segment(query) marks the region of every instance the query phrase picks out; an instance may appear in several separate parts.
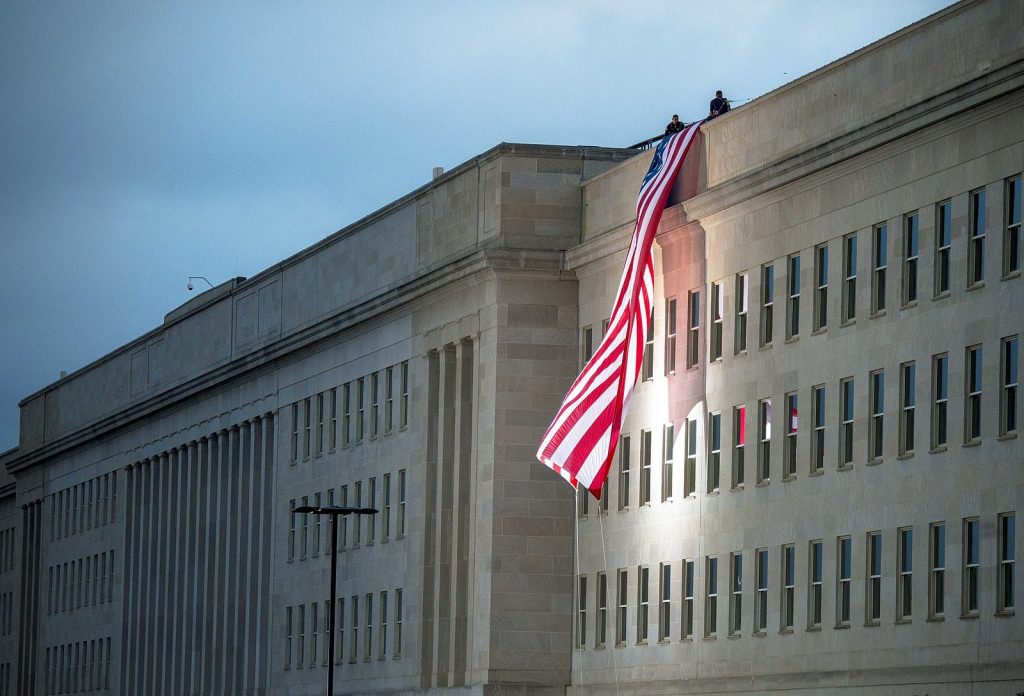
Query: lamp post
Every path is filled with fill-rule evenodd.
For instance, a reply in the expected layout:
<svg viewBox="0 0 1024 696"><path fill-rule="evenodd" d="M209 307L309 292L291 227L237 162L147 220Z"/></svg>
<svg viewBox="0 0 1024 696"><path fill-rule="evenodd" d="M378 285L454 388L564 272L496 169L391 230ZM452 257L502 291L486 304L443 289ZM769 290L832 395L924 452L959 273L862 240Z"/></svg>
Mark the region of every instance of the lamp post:
<svg viewBox="0 0 1024 696"><path fill-rule="evenodd" d="M331 574L329 612L328 679L328 696L333 696L334 672L335 634L335 606L337 602L336 591L337 543L337 517L352 514L362 515L367 514L376 514L379 510L372 508L362 508L328 505L324 506L300 506L294 509L293 514L304 514L327 515L331 518L332 541L331 546Z"/></svg>

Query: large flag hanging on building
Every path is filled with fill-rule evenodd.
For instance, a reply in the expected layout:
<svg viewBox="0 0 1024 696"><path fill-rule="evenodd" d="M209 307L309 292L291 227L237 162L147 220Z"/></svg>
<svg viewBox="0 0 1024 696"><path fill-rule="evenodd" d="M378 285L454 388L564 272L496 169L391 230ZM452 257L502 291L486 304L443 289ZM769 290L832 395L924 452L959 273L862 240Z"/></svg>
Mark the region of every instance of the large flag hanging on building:
<svg viewBox="0 0 1024 696"><path fill-rule="evenodd" d="M537 456L540 461L555 470L573 486L581 484L597 498L607 477L625 411L642 365L645 339L650 321L653 298L653 242L667 199L699 127L699 122L661 140L641 186L636 207L636 223L606 333L597 349L571 387L540 445Z"/></svg>

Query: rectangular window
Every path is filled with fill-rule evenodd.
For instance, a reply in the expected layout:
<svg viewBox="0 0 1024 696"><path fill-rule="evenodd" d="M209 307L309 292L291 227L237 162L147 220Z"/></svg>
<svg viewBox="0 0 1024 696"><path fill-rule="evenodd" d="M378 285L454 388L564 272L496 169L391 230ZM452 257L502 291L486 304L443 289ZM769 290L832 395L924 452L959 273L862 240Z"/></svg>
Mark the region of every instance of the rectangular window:
<svg viewBox="0 0 1024 696"><path fill-rule="evenodd" d="M640 488L640 495L639 506L651 503L651 480L652 458L652 434L650 430L641 430L641 451Z"/></svg>
<svg viewBox="0 0 1024 696"><path fill-rule="evenodd" d="M584 648L586 644L587 620L586 612L587 604L587 579L585 575L579 575L577 579L577 614L576 637L576 648Z"/></svg>
<svg viewBox="0 0 1024 696"><path fill-rule="evenodd" d="M882 545L882 537L880 532L869 532L867 536L867 572L865 582L865 622L869 624L876 624L880 620L881 608Z"/></svg>
<svg viewBox="0 0 1024 696"><path fill-rule="evenodd" d="M333 452L336 448L337 432L337 389L333 388L328 392L329 408L328 441L328 449Z"/></svg>
<svg viewBox="0 0 1024 696"><path fill-rule="evenodd" d="M662 478L662 501L665 502L673 498L673 478L674 474L673 470L674 454L674 424L665 424L663 434L663 455Z"/></svg>
<svg viewBox="0 0 1024 696"><path fill-rule="evenodd" d="M325 418L326 416L324 398L325 394L321 392L316 396L317 402L317 422L315 444L316 444L315 451L318 455L322 454L324 446L325 436Z"/></svg>
<svg viewBox="0 0 1024 696"><path fill-rule="evenodd" d="M1003 240L1003 277L1020 272L1020 245L1022 210L1022 176L1018 175L1006 181L1005 199L1006 203L1006 223Z"/></svg>
<svg viewBox="0 0 1024 696"><path fill-rule="evenodd" d="M695 562L691 560L689 561L683 560L683 567L684 574L683 581L683 601L681 609L681 639L686 640L692 639L693 634L694 616L695 567Z"/></svg>
<svg viewBox="0 0 1024 696"><path fill-rule="evenodd" d="M902 298L902 305L906 306L917 301L919 240L919 214L915 212L904 216L903 258Z"/></svg>
<svg viewBox="0 0 1024 696"><path fill-rule="evenodd" d="M763 399L759 401L758 416L758 451L757 484L770 481L771 430L771 418L772 414L771 399Z"/></svg>
<svg viewBox="0 0 1024 696"><path fill-rule="evenodd" d="M659 571L659 606L658 623L659 627L658 634L659 641L668 641L670 637L671 613L671 564L661 563Z"/></svg>
<svg viewBox="0 0 1024 696"><path fill-rule="evenodd" d="M695 290L688 293L688 322L687 345L687 368L693 367L697 364L699 357L700 338L699 334L700 322L700 292Z"/></svg>
<svg viewBox="0 0 1024 696"><path fill-rule="evenodd" d="M746 272L736 276L734 353L739 354L747 351L747 320L748 308L749 276Z"/></svg>
<svg viewBox="0 0 1024 696"><path fill-rule="evenodd" d="M882 457L884 449L884 372L880 370L871 373L869 381L869 400L871 407L869 438L869 460L877 461Z"/></svg>
<svg viewBox="0 0 1024 696"><path fill-rule="evenodd" d="M756 549L755 554L756 590L754 612L754 633L765 633L767 626L768 582L769 562L767 549Z"/></svg>
<svg viewBox="0 0 1024 696"><path fill-rule="evenodd" d="M979 605L978 601L979 581L980 553L979 522L978 518L966 518L963 523L963 545L962 614L966 616L977 615Z"/></svg>
<svg viewBox="0 0 1024 696"><path fill-rule="evenodd" d="M292 427L290 437L290 462L294 464L298 459L299 427L300 423L299 418L299 409L298 402L291 404L291 421Z"/></svg>
<svg viewBox="0 0 1024 696"><path fill-rule="evenodd" d="M912 585L913 532L912 528L903 528L898 531L898 568L899 572L897 592L897 621L909 621L912 615Z"/></svg>
<svg viewBox="0 0 1024 696"><path fill-rule="evenodd" d="M966 357L965 394L966 398L965 409L965 442L973 442L981 439L981 407L982 385L982 346L967 347Z"/></svg>
<svg viewBox="0 0 1024 696"><path fill-rule="evenodd" d="M744 484L745 464L745 445L746 411L745 405L741 405L734 408L733 430L734 444L732 467L732 488L736 488L740 487Z"/></svg>
<svg viewBox="0 0 1024 696"><path fill-rule="evenodd" d="M696 463L698 447L697 426L697 419L688 419L686 422L686 456L684 472L684 496L691 496L695 494L696 488Z"/></svg>
<svg viewBox="0 0 1024 696"><path fill-rule="evenodd" d="M708 557L706 560L707 578L706 583L705 616L704 633L705 637L715 636L717 632L717 610L718 588L718 559L714 557Z"/></svg>
<svg viewBox="0 0 1024 696"><path fill-rule="evenodd" d="M403 588L398 588L394 590L395 616L394 646L393 651L393 658L399 658L402 654L402 634L404 614L403 597Z"/></svg>
<svg viewBox="0 0 1024 696"><path fill-rule="evenodd" d="M627 621L627 613L628 591L627 584L628 574L626 569L619 569L617 572L617 595L616 618L616 645L624 645L626 641Z"/></svg>
<svg viewBox="0 0 1024 696"><path fill-rule="evenodd" d="M581 367L589 361L593 355L593 330L592 326L587 326L582 329L581 338L581 342L580 357Z"/></svg>
<svg viewBox="0 0 1024 696"><path fill-rule="evenodd" d="M369 477L368 486L367 506L370 508L376 508L376 477ZM375 541L376 521L376 515L371 514L367 516L367 543L372 545Z"/></svg>
<svg viewBox="0 0 1024 696"><path fill-rule="evenodd" d="M397 521L396 525L397 531L397 538L404 537L406 513L406 470L403 469L398 471L398 500Z"/></svg>
<svg viewBox="0 0 1024 696"><path fill-rule="evenodd" d="M314 515L314 523L313 556L315 557L319 556L322 536L321 517L320 515ZM318 492L314 494L314 504L317 508L321 507L322 502L321 497L321 493Z"/></svg>
<svg viewBox="0 0 1024 696"><path fill-rule="evenodd" d="M647 318L648 322L643 353L641 379L643 381L649 381L653 379L654 370L653 366L654 324L653 305Z"/></svg>
<svg viewBox="0 0 1024 696"><path fill-rule="evenodd" d="M356 427L355 440L357 443L362 441L364 433L365 419L365 392L366 382L365 378L359 378L356 383L357 385L356 410Z"/></svg>
<svg viewBox="0 0 1024 696"><path fill-rule="evenodd" d="M742 552L730 554L730 560L729 635L738 635L742 629L742 606L743 562Z"/></svg>
<svg viewBox="0 0 1024 696"><path fill-rule="evenodd" d="M986 229L985 222L986 202L985 190L981 189L970 193L970 240L968 266L968 287L981 283L984 279L984 246Z"/></svg>
<svg viewBox="0 0 1024 696"><path fill-rule="evenodd" d="M310 651L310 656L309 667L315 667L317 662L318 642L320 626L319 617L319 602L314 602L310 604L311 614Z"/></svg>
<svg viewBox="0 0 1024 696"><path fill-rule="evenodd" d="M345 598L338 598L336 605L336 614L335 618L336 634L335 652L333 658L334 664L338 664L342 661L344 653L344 636L345 614Z"/></svg>
<svg viewBox="0 0 1024 696"><path fill-rule="evenodd" d="M298 612L297 648L295 665L299 669L303 669L305 664L305 605L298 605Z"/></svg>
<svg viewBox="0 0 1024 696"><path fill-rule="evenodd" d="M284 669L287 670L291 669L291 660L293 648L293 608L289 605L286 609L285 619L286 629L286 646L284 658Z"/></svg>
<svg viewBox="0 0 1024 696"><path fill-rule="evenodd" d="M294 560L296 543L296 523L294 511L296 507L296 499L289 500L290 509L289 514L288 556L289 562Z"/></svg>
<svg viewBox="0 0 1024 696"><path fill-rule="evenodd" d="M784 413L785 423L785 446L783 479L789 479L796 476L798 422L798 396L796 392L792 392L785 395L784 399L785 409Z"/></svg>
<svg viewBox="0 0 1024 696"><path fill-rule="evenodd" d="M872 267L872 304L871 309L873 315L883 312L886 306L887 241L887 225L883 224L875 227L873 231Z"/></svg>
<svg viewBox="0 0 1024 696"><path fill-rule="evenodd" d="M823 561L821 540L814 540L809 543L809 582L808 605L808 628L815 628L820 626L822 618Z"/></svg>
<svg viewBox="0 0 1024 696"><path fill-rule="evenodd" d="M782 546L782 556L781 560L782 566L782 588L780 600L781 607L780 616L780 629L785 632L792 629L794 625L795 587L795 546L789 544Z"/></svg>
<svg viewBox="0 0 1024 696"><path fill-rule="evenodd" d="M840 467L852 465L853 459L853 434L854 412L854 381L851 377L841 381L840 387L841 397L841 408L839 462Z"/></svg>
<svg viewBox="0 0 1024 696"><path fill-rule="evenodd" d="M607 477L603 483L601 489L600 497L598 501L598 514L606 514L608 511L609 501L608 496L610 495L609 490L610 483L609 482L610 477Z"/></svg>
<svg viewBox="0 0 1024 696"><path fill-rule="evenodd" d="M1016 433L1017 428L1016 403L1016 394L1018 382L1018 336L1003 338L1001 348L1000 385L1000 435L1004 436Z"/></svg>
<svg viewBox="0 0 1024 696"><path fill-rule="evenodd" d="M368 592L365 596L365 609L366 623L364 635L364 647L363 660L368 661L372 654L373 622L373 594Z"/></svg>
<svg viewBox="0 0 1024 696"><path fill-rule="evenodd" d="M708 448L708 461L707 488L708 492L717 492L720 487L721 434L721 413L712 413L709 417Z"/></svg>
<svg viewBox="0 0 1024 696"><path fill-rule="evenodd" d="M629 505L629 494L630 458L630 439L629 435L621 435L619 443L619 484L618 509L621 510L627 509Z"/></svg>
<svg viewBox="0 0 1024 696"><path fill-rule="evenodd" d="M385 371L385 383L384 388L385 392L384 425L384 430L385 434L391 433L393 429L394 401L394 366L388 366Z"/></svg>
<svg viewBox="0 0 1024 696"><path fill-rule="evenodd" d="M607 577L605 573L597 573L597 580L596 616L595 637L595 646L600 647L606 645L607 631Z"/></svg>
<svg viewBox="0 0 1024 696"><path fill-rule="evenodd" d="M935 260L935 283L934 292L935 296L940 296L949 292L950 286L950 264L952 225L952 206L950 200L937 205Z"/></svg>
<svg viewBox="0 0 1024 696"><path fill-rule="evenodd" d="M666 332L665 339L665 375L675 374L676 368L677 332L677 302L676 298L671 298L666 300L665 319Z"/></svg>
<svg viewBox="0 0 1024 696"><path fill-rule="evenodd" d="M409 361L403 361L400 367L401 389L401 394L399 416L399 427L403 429L407 427L409 414L409 396L410 390L409 365Z"/></svg>
<svg viewBox="0 0 1024 696"><path fill-rule="evenodd" d="M811 473L822 471L824 466L825 450L825 426L826 422L825 399L826 394L824 384L813 387L812 392L813 396L814 422L812 436L811 459Z"/></svg>
<svg viewBox="0 0 1024 696"><path fill-rule="evenodd" d="M837 585L836 618L837 627L848 626L850 621L852 565L852 550L850 537L840 537L837 542Z"/></svg>
<svg viewBox="0 0 1024 696"><path fill-rule="evenodd" d="M815 282L813 331L818 331L827 327L828 307L828 292L829 274L828 270L829 256L827 243L815 248Z"/></svg>
<svg viewBox="0 0 1024 696"><path fill-rule="evenodd" d="M801 256L799 254L788 257L788 281L787 316L787 339L798 337L800 328L799 318L800 310Z"/></svg>
<svg viewBox="0 0 1024 696"><path fill-rule="evenodd" d="M308 548L308 532L310 515L308 513L302 515L302 525L301 548L300 559L306 559ZM302 501L302 506L309 506L308 496L303 496Z"/></svg>
<svg viewBox="0 0 1024 696"><path fill-rule="evenodd" d="M713 362L721 359L723 352L723 331L724 299L723 286L721 282L711 284L710 293L710 303L709 308L711 320L710 329L710 350L709 361Z"/></svg>
<svg viewBox="0 0 1024 696"><path fill-rule="evenodd" d="M762 267L761 278L761 314L760 347L771 346L773 338L774 274L774 267L770 264Z"/></svg>
<svg viewBox="0 0 1024 696"><path fill-rule="evenodd" d="M354 529L353 540L353 547L358 548L362 542L361 525L362 527L362 515L355 515L353 522ZM362 482L356 482L354 485L354 503L355 507L362 507Z"/></svg>
<svg viewBox="0 0 1024 696"><path fill-rule="evenodd" d="M939 617L944 615L945 584L945 571L946 567L945 552L945 524L940 522L930 525L929 574L929 617Z"/></svg>
<svg viewBox="0 0 1024 696"><path fill-rule="evenodd" d="M846 236L843 240L843 268L842 311L841 321L845 323L854 321L856 317L857 252L857 237L855 233Z"/></svg>
<svg viewBox="0 0 1024 696"><path fill-rule="evenodd" d="M948 354L942 354L933 357L932 401L931 446L933 450L947 445L948 407Z"/></svg>
<svg viewBox="0 0 1024 696"><path fill-rule="evenodd" d="M997 612L1011 612L1015 606L1014 588L1015 576L1015 513L1009 512L998 515L998 561Z"/></svg>
<svg viewBox="0 0 1024 696"><path fill-rule="evenodd" d="M342 424L341 443L343 447L350 445L351 431L351 383L347 383L343 385L342 394L342 409L343 407Z"/></svg>
<svg viewBox="0 0 1024 696"><path fill-rule="evenodd" d="M585 518L589 513L589 495L586 489L581 486L577 486L577 516L580 518Z"/></svg>
<svg viewBox="0 0 1024 696"><path fill-rule="evenodd" d="M649 568L641 566L638 570L637 605L637 613L636 640L638 645L647 643L648 635L649 609Z"/></svg>
<svg viewBox="0 0 1024 696"><path fill-rule="evenodd" d="M387 638L388 626L388 591L381 591L379 594L379 615L378 659L382 660L386 658L387 646L388 642Z"/></svg>
<svg viewBox="0 0 1024 696"><path fill-rule="evenodd" d="M391 473L385 473L383 477L383 492L382 541L388 541L390 534L391 509L392 505L391 500Z"/></svg>
<svg viewBox="0 0 1024 696"><path fill-rule="evenodd" d="M900 412L899 435L899 454L904 455L913 453L915 446L915 419L916 397L916 366L914 362L901 364L900 371L901 376L900 383Z"/></svg>
<svg viewBox="0 0 1024 696"><path fill-rule="evenodd" d="M303 459L308 459L310 455L312 423L312 399L308 397L303 400L304 405L303 412L303 441L302 445Z"/></svg>
<svg viewBox="0 0 1024 696"><path fill-rule="evenodd" d="M341 516L335 519L339 525L338 536L339 549L344 550L347 546L347 540L348 516ZM340 487L340 505L344 507L348 506L349 501L347 484Z"/></svg>

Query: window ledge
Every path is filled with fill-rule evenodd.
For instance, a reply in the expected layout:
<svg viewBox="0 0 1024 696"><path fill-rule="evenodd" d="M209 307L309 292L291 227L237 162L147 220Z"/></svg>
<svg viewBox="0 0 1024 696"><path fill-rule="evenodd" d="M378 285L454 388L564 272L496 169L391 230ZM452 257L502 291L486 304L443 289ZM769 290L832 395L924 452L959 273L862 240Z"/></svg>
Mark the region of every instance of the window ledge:
<svg viewBox="0 0 1024 696"><path fill-rule="evenodd" d="M789 628L783 628L778 631L779 636L780 635L790 635L794 633L793 629Z"/></svg>
<svg viewBox="0 0 1024 696"><path fill-rule="evenodd" d="M743 357L747 355L747 351L748 350L744 349L740 351L734 351L734 357Z"/></svg>
<svg viewBox="0 0 1024 696"><path fill-rule="evenodd" d="M739 640L741 637L741 635L737 633L732 633L734 634L728 634L727 637L728 640Z"/></svg>
<svg viewBox="0 0 1024 696"><path fill-rule="evenodd" d="M896 460L901 461L911 459L914 457L914 451L909 451L904 453L897 455Z"/></svg>
<svg viewBox="0 0 1024 696"><path fill-rule="evenodd" d="M901 310L905 310L909 309L916 308L918 304L918 300L914 300L903 304L900 308Z"/></svg>
<svg viewBox="0 0 1024 696"><path fill-rule="evenodd" d="M770 479L766 479L755 483L755 487L758 488L762 488L766 487L770 485Z"/></svg>
<svg viewBox="0 0 1024 696"><path fill-rule="evenodd" d="M997 438L997 441L1008 441L1013 440L1017 438L1017 432L1007 433L1002 435Z"/></svg>
<svg viewBox="0 0 1024 696"><path fill-rule="evenodd" d="M812 632L814 633L821 632L821 629L820 625L818 626L810 626L805 629L806 632Z"/></svg>
<svg viewBox="0 0 1024 696"><path fill-rule="evenodd" d="M867 621L863 624L864 626L865 627L878 627L880 626L880 622L876 620L869 620L871 621Z"/></svg>
<svg viewBox="0 0 1024 696"><path fill-rule="evenodd" d="M982 445L982 440L978 439L966 442L962 443L962 447L967 448L976 447Z"/></svg>
<svg viewBox="0 0 1024 696"><path fill-rule="evenodd" d="M795 335L789 337L784 340L784 344L790 344L795 343L799 341L799 335Z"/></svg>
<svg viewBox="0 0 1024 696"><path fill-rule="evenodd" d="M657 642L658 645L669 645L671 641L666 638L662 638L664 639L659 639Z"/></svg>
<svg viewBox="0 0 1024 696"><path fill-rule="evenodd" d="M766 632L762 631L756 631L751 634L752 637L756 638L760 638L762 639L766 637Z"/></svg>
<svg viewBox="0 0 1024 696"><path fill-rule="evenodd" d="M809 335L814 336L823 335L827 333L827 325L813 330Z"/></svg>
<svg viewBox="0 0 1024 696"><path fill-rule="evenodd" d="M836 630L846 630L850 629L851 625L849 624L836 624L833 628Z"/></svg>
<svg viewBox="0 0 1024 696"><path fill-rule="evenodd" d="M927 617L926 622L939 623L944 622L945 618L943 615L939 615L935 616Z"/></svg>
<svg viewBox="0 0 1024 696"><path fill-rule="evenodd" d="M1002 276L1001 275L1001 280L1003 281L1015 279L1020 277L1022 273L1018 270L1016 270Z"/></svg>
<svg viewBox="0 0 1024 696"><path fill-rule="evenodd" d="M959 616L963 620L976 620L980 617L978 613L963 613Z"/></svg>
<svg viewBox="0 0 1024 696"><path fill-rule="evenodd" d="M866 464L868 466L875 466L880 465L884 463L884 458L875 458L867 461Z"/></svg>
<svg viewBox="0 0 1024 696"><path fill-rule="evenodd" d="M771 343L773 342L767 342L759 346L759 351L766 351L771 349L773 344Z"/></svg>
<svg viewBox="0 0 1024 696"><path fill-rule="evenodd" d="M825 472L824 473L824 469L818 469L813 471L809 472L808 476L811 477L816 477L823 476Z"/></svg>
<svg viewBox="0 0 1024 696"><path fill-rule="evenodd" d="M790 482L795 481L798 477L794 474L793 474L782 477L782 482Z"/></svg>
<svg viewBox="0 0 1024 696"><path fill-rule="evenodd" d="M901 618L894 621L894 625L909 625L913 623L911 618Z"/></svg>
<svg viewBox="0 0 1024 696"><path fill-rule="evenodd" d="M886 309L882 309L877 311L870 314L868 318L874 319L884 317L887 313Z"/></svg>
<svg viewBox="0 0 1024 696"><path fill-rule="evenodd" d="M940 445L929 449L929 454L943 453L947 451L947 445Z"/></svg>
<svg viewBox="0 0 1024 696"><path fill-rule="evenodd" d="M1003 618L1015 616L1015 609L1013 608L1006 609L998 610L994 613L995 617Z"/></svg>
<svg viewBox="0 0 1024 696"><path fill-rule="evenodd" d="M933 295L932 300L937 301L947 299L950 297L950 291L946 290L939 294Z"/></svg>
<svg viewBox="0 0 1024 696"><path fill-rule="evenodd" d="M743 491L745 487L745 483L741 483L734 486L732 486L730 490L735 492L739 491Z"/></svg>
<svg viewBox="0 0 1024 696"><path fill-rule="evenodd" d="M704 636L701 640L708 641L715 641L717 640L717 636L713 634L712 635Z"/></svg>
<svg viewBox="0 0 1024 696"><path fill-rule="evenodd" d="M837 467L837 471L849 471L853 469L854 468L852 464L844 464Z"/></svg>
<svg viewBox="0 0 1024 696"><path fill-rule="evenodd" d="M706 492L708 496L718 496L720 493L720 489L715 489L711 491Z"/></svg>
<svg viewBox="0 0 1024 696"><path fill-rule="evenodd" d="M986 281L982 280L969 285L966 289L967 292L970 292L985 288L985 282Z"/></svg>
<svg viewBox="0 0 1024 696"><path fill-rule="evenodd" d="M851 318L853 319L848 319L840 323L840 328L844 328L852 326L856 324L856 318Z"/></svg>

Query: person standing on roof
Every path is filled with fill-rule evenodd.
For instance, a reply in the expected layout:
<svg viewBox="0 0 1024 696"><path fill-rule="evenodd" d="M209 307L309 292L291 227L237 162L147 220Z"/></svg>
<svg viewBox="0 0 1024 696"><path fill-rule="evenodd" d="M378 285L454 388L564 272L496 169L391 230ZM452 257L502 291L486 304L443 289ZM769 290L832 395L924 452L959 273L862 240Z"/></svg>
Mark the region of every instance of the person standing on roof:
<svg viewBox="0 0 1024 696"><path fill-rule="evenodd" d="M674 114L670 122L666 127L665 131L665 135L668 135L680 132L684 129L684 125L679 119L678 115Z"/></svg>
<svg viewBox="0 0 1024 696"><path fill-rule="evenodd" d="M708 121L729 111L731 107L728 100L723 95L722 91L718 90L714 99L710 103Z"/></svg>

